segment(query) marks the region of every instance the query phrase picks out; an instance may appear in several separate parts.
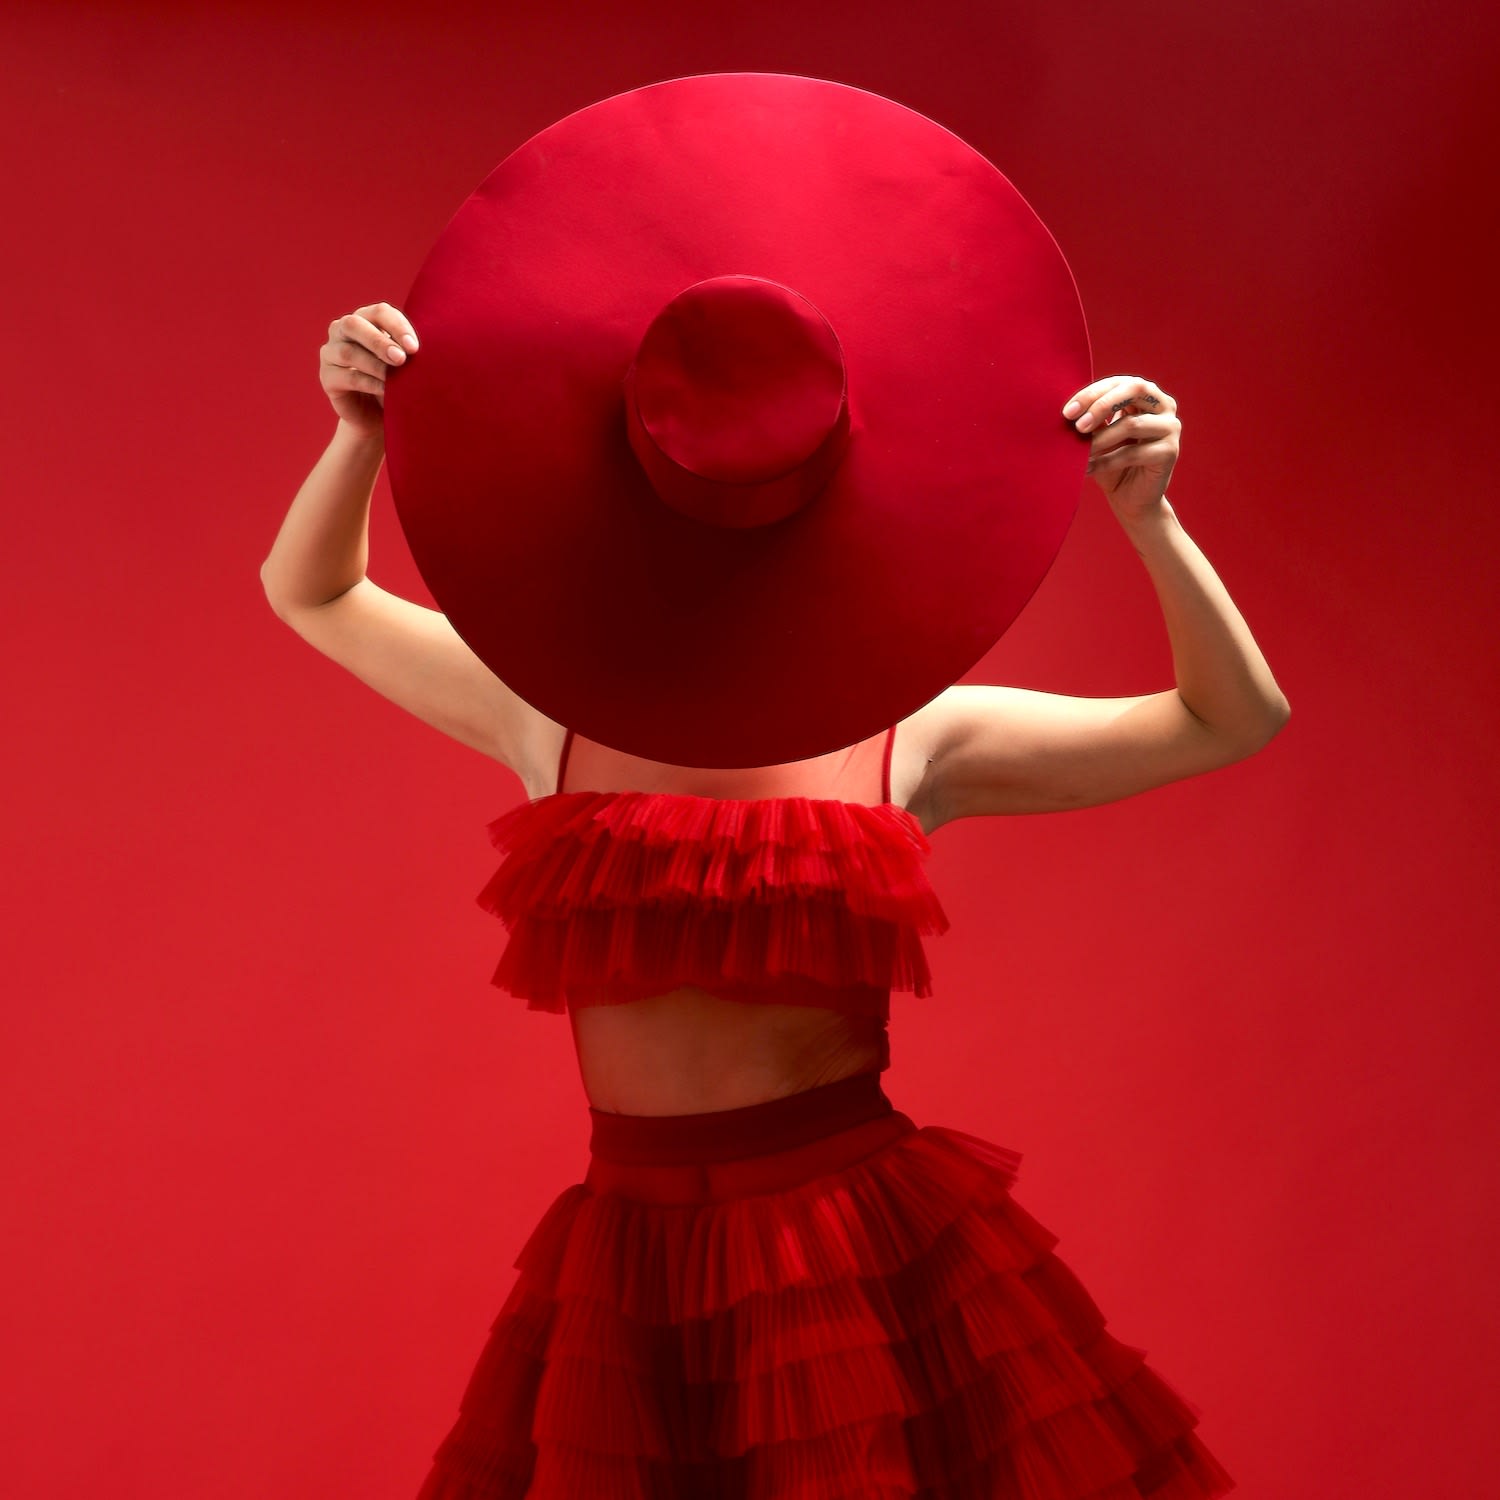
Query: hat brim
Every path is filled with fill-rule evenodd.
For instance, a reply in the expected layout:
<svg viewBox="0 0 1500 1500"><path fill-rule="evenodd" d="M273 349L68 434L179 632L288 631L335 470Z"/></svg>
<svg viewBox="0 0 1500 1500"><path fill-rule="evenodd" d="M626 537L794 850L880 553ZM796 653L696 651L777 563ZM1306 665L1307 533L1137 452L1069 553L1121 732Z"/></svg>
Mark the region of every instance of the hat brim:
<svg viewBox="0 0 1500 1500"><path fill-rule="evenodd" d="M718 74L672 80L615 96L565 117L507 156L456 214L422 266L406 303L422 352L387 379L386 444L397 511L422 577L464 641L520 697L589 738L651 760L704 768L774 764L826 753L866 738L913 711L967 671L1015 619L1054 559L1077 506L1086 453L1060 414L1061 400L1089 381L1089 344L1075 283L1052 236L1010 182L969 144L915 111L849 85L779 74ZM710 526L661 504L627 443L622 383L647 326L690 283L730 273L766 277L811 299L833 326L845 353L851 421L850 447L822 494L790 518L748 530Z"/></svg>

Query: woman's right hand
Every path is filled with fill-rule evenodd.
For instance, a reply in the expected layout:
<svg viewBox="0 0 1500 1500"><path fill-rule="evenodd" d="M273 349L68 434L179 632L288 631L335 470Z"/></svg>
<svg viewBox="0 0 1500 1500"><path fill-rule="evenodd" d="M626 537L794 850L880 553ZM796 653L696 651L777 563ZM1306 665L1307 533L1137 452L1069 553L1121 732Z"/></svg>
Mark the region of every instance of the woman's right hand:
<svg viewBox="0 0 1500 1500"><path fill-rule="evenodd" d="M364 435L382 431L384 384L387 369L403 364L408 354L417 350L418 342L413 328L402 312L385 302L365 306L330 323L328 339L320 351L320 380L340 421Z"/></svg>

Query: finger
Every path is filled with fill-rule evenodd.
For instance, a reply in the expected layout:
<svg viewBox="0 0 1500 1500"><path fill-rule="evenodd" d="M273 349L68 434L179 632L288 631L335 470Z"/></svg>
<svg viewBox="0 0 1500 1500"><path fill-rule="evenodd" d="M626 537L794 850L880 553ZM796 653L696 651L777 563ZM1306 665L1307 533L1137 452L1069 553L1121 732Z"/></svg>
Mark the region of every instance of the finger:
<svg viewBox="0 0 1500 1500"><path fill-rule="evenodd" d="M1071 419L1078 419L1110 393L1127 384L1136 377L1122 376L1108 376L1095 381L1074 394L1064 406L1063 414Z"/></svg>
<svg viewBox="0 0 1500 1500"><path fill-rule="evenodd" d="M1121 416L1093 433L1091 444L1091 456L1096 458L1102 454L1132 443L1140 444L1164 439L1177 440L1181 429L1180 420L1173 414L1128 414Z"/></svg>
<svg viewBox="0 0 1500 1500"><path fill-rule="evenodd" d="M1126 383L1128 388L1109 408L1113 412L1132 405L1139 410L1176 413L1176 401L1152 382L1141 377L1130 377ZM1109 402L1113 399L1107 392L1103 400Z"/></svg>
<svg viewBox="0 0 1500 1500"><path fill-rule="evenodd" d="M413 326L401 311L388 303L380 302L358 309L358 313L391 337L394 342L408 350L415 351L418 347L418 340Z"/></svg>
<svg viewBox="0 0 1500 1500"><path fill-rule="evenodd" d="M330 342L342 340L362 346L388 364L398 365L406 359L406 352L392 340L392 335L360 313L351 313L334 321L330 328Z"/></svg>
<svg viewBox="0 0 1500 1500"><path fill-rule="evenodd" d="M1063 415L1073 421L1078 431L1085 432L1108 421L1111 414L1133 404L1137 409L1158 412L1176 412L1176 401L1152 382L1138 376L1113 376L1097 381L1075 394L1063 407Z"/></svg>
<svg viewBox="0 0 1500 1500"><path fill-rule="evenodd" d="M1072 417L1078 414L1101 394L1119 381L1121 377L1111 376L1099 379L1073 394L1063 408L1064 415Z"/></svg>
<svg viewBox="0 0 1500 1500"><path fill-rule="evenodd" d="M1164 409L1164 400L1141 377L1122 377L1095 398L1076 421L1074 426L1081 432L1094 431L1118 418L1119 414L1133 406L1138 411L1156 411Z"/></svg>
<svg viewBox="0 0 1500 1500"><path fill-rule="evenodd" d="M342 369L331 385L325 385L331 395L346 391L351 391L381 396L385 389L384 377L372 375L350 368Z"/></svg>
<svg viewBox="0 0 1500 1500"><path fill-rule="evenodd" d="M326 369L340 370L347 369L358 370L382 380L388 367L384 361L364 347L347 340L331 340L322 350L322 364Z"/></svg>
<svg viewBox="0 0 1500 1500"><path fill-rule="evenodd" d="M1164 439L1149 443L1127 444L1101 454L1091 454L1085 470L1088 475L1120 468L1153 467L1163 463L1175 464L1178 452L1176 445Z"/></svg>

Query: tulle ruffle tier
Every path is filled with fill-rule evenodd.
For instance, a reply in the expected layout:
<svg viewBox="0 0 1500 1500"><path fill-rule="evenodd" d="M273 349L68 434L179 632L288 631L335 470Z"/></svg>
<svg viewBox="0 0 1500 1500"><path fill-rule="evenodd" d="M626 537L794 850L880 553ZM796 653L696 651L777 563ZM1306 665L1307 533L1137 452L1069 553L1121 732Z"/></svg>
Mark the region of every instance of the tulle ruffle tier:
<svg viewBox="0 0 1500 1500"><path fill-rule="evenodd" d="M1234 1483L1195 1436L1196 1411L1146 1364L1143 1352L1115 1340L1090 1295L1054 1253L1056 1238L1010 1198L1016 1153L955 1130L930 1125L909 1131L863 1160L789 1189L711 1203L653 1204L575 1184L555 1199L516 1259L519 1274L466 1389L457 1423L440 1448L419 1500L856 1500L1202 1500L1227 1493Z"/></svg>
<svg viewBox="0 0 1500 1500"><path fill-rule="evenodd" d="M726 998L753 998L772 992L779 1003L818 1005L869 1015L887 1015L891 990L932 993L921 936L945 931L949 923L922 867L930 847L915 817L891 803L875 806L809 798L734 800L665 793L586 791L558 794L521 804L489 825L490 839L506 858L478 896L479 905L505 922L510 937L492 981L537 1009L561 1012L570 1004L622 1003L694 984Z"/></svg>

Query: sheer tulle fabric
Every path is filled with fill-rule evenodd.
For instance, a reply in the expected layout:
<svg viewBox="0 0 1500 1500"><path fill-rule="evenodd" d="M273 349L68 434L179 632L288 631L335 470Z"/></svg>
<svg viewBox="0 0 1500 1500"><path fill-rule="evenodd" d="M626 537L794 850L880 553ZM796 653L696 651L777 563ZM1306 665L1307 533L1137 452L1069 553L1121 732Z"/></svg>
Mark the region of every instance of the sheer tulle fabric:
<svg viewBox="0 0 1500 1500"><path fill-rule="evenodd" d="M578 791L523 803L489 825L490 838L506 857L477 900L505 923L511 936L492 980L536 1009L562 1012L571 1004L618 1004L695 984L725 998L773 997L778 1003L814 1005L863 1014L887 1014L892 989L927 996L932 988L921 936L945 931L949 923L922 867L930 847L917 820L902 807L794 797L747 801L667 793Z"/></svg>
<svg viewBox="0 0 1500 1500"><path fill-rule="evenodd" d="M419 1500L856 1500L1084 1500L1196 1500L1225 1494L1234 1484L1195 1436L1196 1411L1145 1364L1143 1352L1113 1338L1090 1296L1054 1252L1056 1238L1010 1198L1018 1155L973 1136L889 1112L788 1150L702 1169L592 1161L587 1181L569 1187L553 1202L515 1260L518 1272Z"/></svg>
<svg viewBox="0 0 1500 1500"><path fill-rule="evenodd" d="M1195 1411L1106 1327L1097 1306L1053 1252L1056 1238L1010 1199L1016 1153L951 1128L917 1125L890 1106L874 1072L731 1112L667 1117L595 1116L589 1174L556 1197L516 1257L517 1273L419 1500L1065 1500L1206 1500L1233 1485L1195 1436ZM893 989L931 993L921 938L949 925L923 870L928 840L904 808L792 795L756 799L613 790L561 792L520 805L489 826L503 862L478 899L511 933L493 980L539 1010L621 1003L696 984L720 997L820 1006L883 1024Z"/></svg>

